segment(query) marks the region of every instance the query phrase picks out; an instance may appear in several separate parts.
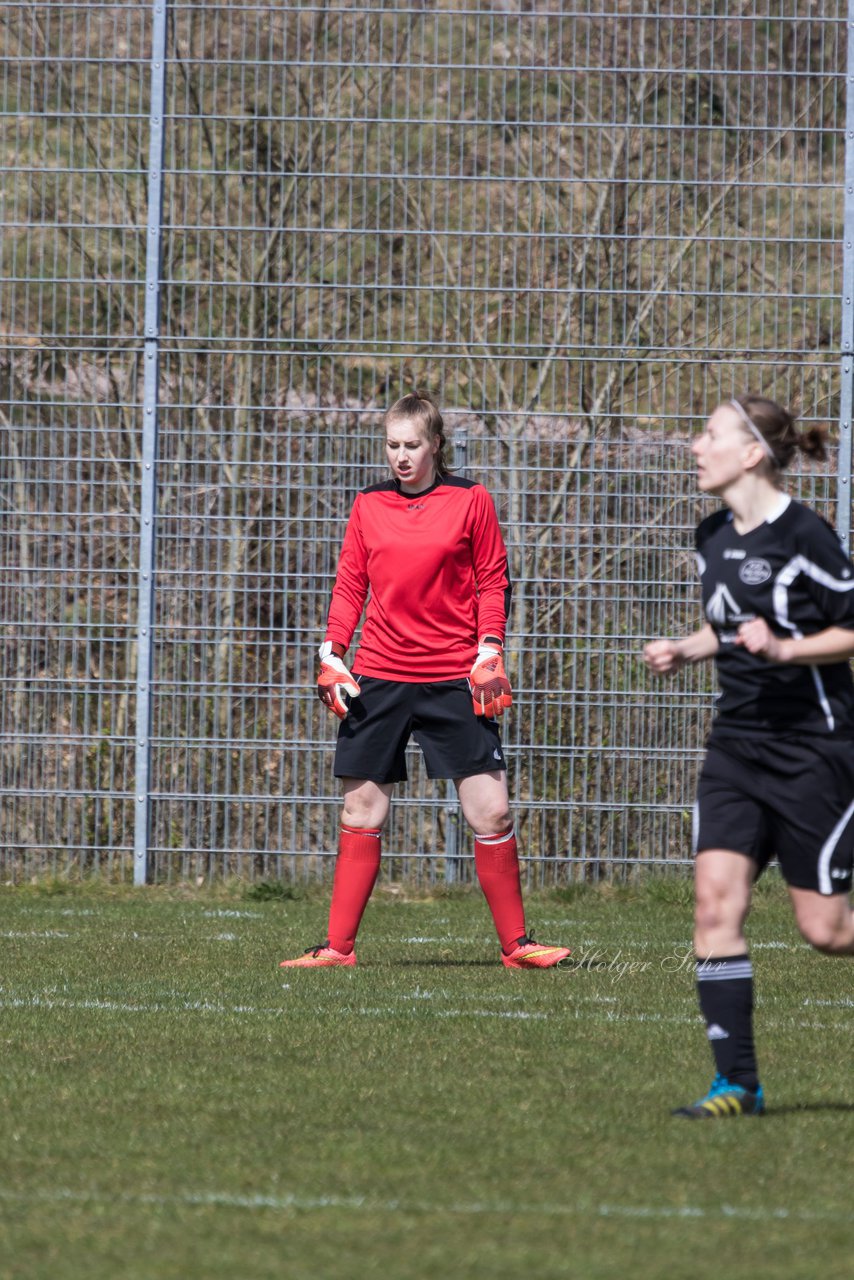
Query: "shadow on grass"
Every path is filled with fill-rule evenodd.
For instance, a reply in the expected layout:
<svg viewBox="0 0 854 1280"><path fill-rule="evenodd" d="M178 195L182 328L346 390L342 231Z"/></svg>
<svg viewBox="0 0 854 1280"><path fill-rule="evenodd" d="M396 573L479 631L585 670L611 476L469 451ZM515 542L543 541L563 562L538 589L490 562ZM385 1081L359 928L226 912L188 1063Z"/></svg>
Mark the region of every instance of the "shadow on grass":
<svg viewBox="0 0 854 1280"><path fill-rule="evenodd" d="M390 963L392 967L405 967L428 968L432 967L449 968L466 968L475 967L494 968L498 962L487 959L462 959L450 958L416 959L397 959Z"/></svg>
<svg viewBox="0 0 854 1280"><path fill-rule="evenodd" d="M449 957L445 958L440 957L429 959L396 959L389 964L393 967L414 967L419 968L440 967L444 968L455 967L467 968L472 967L494 968L500 965L500 960L490 959L462 959ZM566 974L577 972L581 966L577 965L567 967L563 964L553 967L553 969ZM524 972L520 968L514 972ZM533 970L523 970L527 972L536 972ZM535 970L539 972L545 972L545 970Z"/></svg>
<svg viewBox="0 0 854 1280"><path fill-rule="evenodd" d="M854 1113L854 1103L846 1102L804 1102L766 1108L764 1119L802 1113L824 1112L823 1111L842 1113Z"/></svg>

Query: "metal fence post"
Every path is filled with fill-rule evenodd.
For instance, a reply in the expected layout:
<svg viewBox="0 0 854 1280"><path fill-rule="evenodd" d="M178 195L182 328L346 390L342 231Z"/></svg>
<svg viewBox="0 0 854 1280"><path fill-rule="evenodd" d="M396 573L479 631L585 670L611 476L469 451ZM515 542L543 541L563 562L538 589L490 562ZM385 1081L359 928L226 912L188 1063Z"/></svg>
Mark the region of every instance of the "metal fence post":
<svg viewBox="0 0 854 1280"><path fill-rule="evenodd" d="M448 781L446 788L445 816L446 820L446 839L444 880L447 885L460 883L462 862L461 841L462 824L460 806L453 781ZM455 435L453 443L454 468L455 474L466 474L468 439L464 431Z"/></svg>
<svg viewBox="0 0 854 1280"><path fill-rule="evenodd" d="M137 651L135 745L134 869L134 885L145 884L149 876L148 855L150 818L150 779L152 699L152 654L155 590L156 476L157 454L160 317L160 274L162 231L166 38L167 34L167 0L156 0L153 11L149 122L150 135L147 194L144 336L144 365L137 616Z"/></svg>
<svg viewBox="0 0 854 1280"><path fill-rule="evenodd" d="M840 431L837 478L837 530L846 552L850 552L852 467L852 416L854 412L854 0L849 0L848 9L847 33L844 204L841 340Z"/></svg>

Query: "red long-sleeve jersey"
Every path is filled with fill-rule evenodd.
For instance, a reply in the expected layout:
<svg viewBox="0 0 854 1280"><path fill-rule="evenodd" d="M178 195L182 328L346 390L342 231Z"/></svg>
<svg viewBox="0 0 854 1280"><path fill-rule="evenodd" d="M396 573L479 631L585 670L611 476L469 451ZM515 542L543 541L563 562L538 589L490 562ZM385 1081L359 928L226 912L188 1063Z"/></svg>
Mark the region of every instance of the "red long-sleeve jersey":
<svg viewBox="0 0 854 1280"><path fill-rule="evenodd" d="M428 490L418 495L405 494L392 479L358 493L345 534L329 612L326 639L349 646L368 599L360 643L350 669L356 674L407 682L457 679L468 675L476 655L479 638L487 634L503 641L510 595L506 550L491 497L480 483L444 475Z"/></svg>

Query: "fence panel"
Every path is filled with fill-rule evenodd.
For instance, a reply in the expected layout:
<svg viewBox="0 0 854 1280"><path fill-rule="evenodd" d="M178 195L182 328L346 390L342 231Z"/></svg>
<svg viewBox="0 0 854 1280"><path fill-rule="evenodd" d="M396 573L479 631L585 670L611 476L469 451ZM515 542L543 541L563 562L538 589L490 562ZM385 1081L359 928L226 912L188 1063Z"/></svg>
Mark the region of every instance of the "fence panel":
<svg viewBox="0 0 854 1280"><path fill-rule="evenodd" d="M686 858L693 775L710 709L710 672L691 671L670 686L652 686L637 656L646 638L691 625L697 617L690 546L698 515L687 442L717 401L750 387L792 404L808 422L840 418L846 85L846 8L840 3L648 4L471 3L467 5L175 3L168 4L150 791L150 864L156 877L317 875L334 851L338 804L331 772L332 725L313 695L314 664L345 519L356 490L382 477L381 410L416 385L444 406L458 466L488 484L504 522L515 586L509 643L516 704L504 731L530 883L597 877ZM4 149L12 174L3 211L6 338L3 505L15 515L4 532L3 843L9 877L46 864L127 865L133 838L133 693L140 464L151 5L7 5L3 20ZM394 807L385 875L428 883L449 870L459 820L445 790L429 783L413 750L410 783ZM838 486L833 467L795 476L795 489L832 517Z"/></svg>
<svg viewBox="0 0 854 1280"><path fill-rule="evenodd" d="M148 130L149 10L136 4L24 4L9 0L0 15L1 141L3 158L0 401L2 620L0 624L0 843L6 880L76 868L122 873L133 845L133 747L139 430L146 195L143 158Z"/></svg>

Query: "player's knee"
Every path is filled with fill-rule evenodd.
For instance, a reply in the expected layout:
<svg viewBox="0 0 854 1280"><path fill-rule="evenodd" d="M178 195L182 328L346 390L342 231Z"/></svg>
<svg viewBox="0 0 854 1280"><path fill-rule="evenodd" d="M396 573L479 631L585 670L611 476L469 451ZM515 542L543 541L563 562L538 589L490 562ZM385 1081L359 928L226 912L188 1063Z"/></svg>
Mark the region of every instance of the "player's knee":
<svg viewBox="0 0 854 1280"><path fill-rule="evenodd" d="M804 938L815 950L828 954L833 954L837 949L837 941L833 932L821 927L809 926L801 926L800 930Z"/></svg>
<svg viewBox="0 0 854 1280"><path fill-rule="evenodd" d="M842 928L835 922L820 920L798 921L799 930L806 941L816 950L826 954L850 954L854 948L854 928L849 921L846 928Z"/></svg>
<svg viewBox="0 0 854 1280"><path fill-rule="evenodd" d="M493 809L488 808L483 810L472 825L476 833L480 835L496 836L510 831L513 825L513 818L507 806L497 806Z"/></svg>
<svg viewBox="0 0 854 1280"><path fill-rule="evenodd" d="M359 829L380 829L384 827L388 816L388 807L356 802L344 802L341 818L342 824Z"/></svg>
<svg viewBox="0 0 854 1280"><path fill-rule="evenodd" d="M695 930L699 935L719 930L729 922L732 913L728 910L727 896L716 885L707 885L702 887L698 886L696 894L694 916Z"/></svg>

